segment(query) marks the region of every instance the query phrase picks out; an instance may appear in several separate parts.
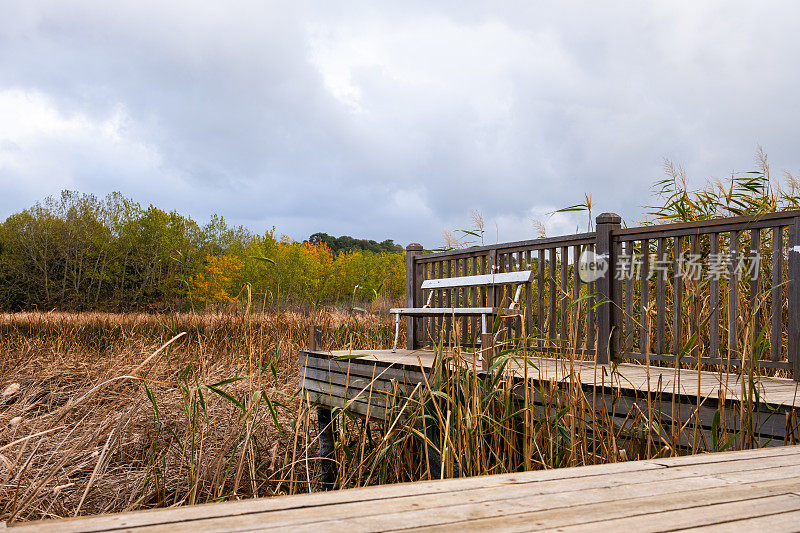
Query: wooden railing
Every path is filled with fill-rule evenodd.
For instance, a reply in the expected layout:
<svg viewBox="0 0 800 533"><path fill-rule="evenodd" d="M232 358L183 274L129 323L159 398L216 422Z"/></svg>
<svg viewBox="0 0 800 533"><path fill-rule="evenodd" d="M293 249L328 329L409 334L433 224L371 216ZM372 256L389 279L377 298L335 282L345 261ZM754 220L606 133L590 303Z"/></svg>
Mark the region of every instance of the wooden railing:
<svg viewBox="0 0 800 533"><path fill-rule="evenodd" d="M525 288L523 317L512 326L510 337L522 340L540 352L566 352L595 357L599 363L625 359L690 363L739 366L746 364L788 370L797 380L800 375L800 210L686 223L620 228L620 217L610 212L596 217L596 232L499 244L425 254L418 243L407 246L407 306L418 307L425 303L420 285L426 279L533 269L536 276ZM407 318L407 345L411 350L436 341L443 334L463 345L476 345L480 331L477 318ZM502 305L511 295L490 287L435 291L432 303L438 307ZM587 250L607 264L607 270L594 280L581 275L578 263Z"/></svg>

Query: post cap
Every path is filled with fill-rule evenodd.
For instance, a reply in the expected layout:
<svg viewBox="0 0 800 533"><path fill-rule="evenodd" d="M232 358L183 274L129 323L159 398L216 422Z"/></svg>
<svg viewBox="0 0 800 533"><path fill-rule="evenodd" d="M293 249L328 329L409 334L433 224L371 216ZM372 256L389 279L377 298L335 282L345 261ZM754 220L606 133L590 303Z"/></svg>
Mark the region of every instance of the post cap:
<svg viewBox="0 0 800 533"><path fill-rule="evenodd" d="M621 218L618 214L614 213L600 213L596 218L596 224L621 224Z"/></svg>
<svg viewBox="0 0 800 533"><path fill-rule="evenodd" d="M423 251L423 247L421 244L417 243L411 243L406 247L406 251Z"/></svg>

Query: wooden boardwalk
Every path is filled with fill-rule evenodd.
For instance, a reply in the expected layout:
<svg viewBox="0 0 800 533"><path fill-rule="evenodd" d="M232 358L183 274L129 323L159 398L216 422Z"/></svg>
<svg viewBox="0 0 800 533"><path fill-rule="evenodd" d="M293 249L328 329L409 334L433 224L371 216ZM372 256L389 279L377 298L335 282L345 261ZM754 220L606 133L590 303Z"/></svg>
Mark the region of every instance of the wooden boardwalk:
<svg viewBox="0 0 800 533"><path fill-rule="evenodd" d="M289 531L333 531L460 530L551 531L624 530L646 532L683 530L722 531L753 530L800 531L800 446L756 450L701 455L532 472L382 486L187 507L24 524L10 528L21 533L62 531L66 532L147 531L181 532L282 530Z"/></svg>
<svg viewBox="0 0 800 533"><path fill-rule="evenodd" d="M633 363L619 363L612 374L611 365L599 365L592 362L537 357L532 359L535 368L529 366L527 376L535 390L543 385L566 388L570 380L578 379L586 395L595 396L598 411L605 410L622 426L634 414L648 411L648 390L659 407L652 414L667 428L676 414L673 410L673 402L682 421L697 415L709 440L714 419L724 398L726 411L733 414L726 422L728 429L735 432L742 424L739 407L745 389L736 373L712 372L683 369L678 373L675 368L647 366ZM417 386L426 387L429 382L435 354L427 350L398 350L394 353L385 350L335 351L302 351L299 356L300 384L311 401L327 407L344 407L359 414L381 419L389 417L386 406L392 398L409 393ZM800 406L800 383L791 379L760 376L755 383L751 398L759 398L751 418L761 446L778 446L797 441L799 431L796 412ZM534 393L533 404L543 409L552 408L550 402ZM524 372L510 364L513 375L520 379ZM690 443L681 441L683 447Z"/></svg>

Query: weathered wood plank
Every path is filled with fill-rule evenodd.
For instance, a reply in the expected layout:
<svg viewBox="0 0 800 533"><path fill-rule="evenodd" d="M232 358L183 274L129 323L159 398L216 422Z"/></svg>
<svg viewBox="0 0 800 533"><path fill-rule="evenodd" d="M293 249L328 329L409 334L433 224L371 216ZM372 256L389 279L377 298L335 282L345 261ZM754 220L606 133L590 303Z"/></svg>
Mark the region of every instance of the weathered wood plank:
<svg viewBox="0 0 800 533"><path fill-rule="evenodd" d="M350 400L362 401L366 403L380 407L385 407L388 403L388 399L389 393L378 390L374 390L370 391L369 388L359 387L354 385L350 386L338 385L329 380L323 381L318 381L305 376L302 381L302 388L308 392L318 393L324 397L332 397Z"/></svg>
<svg viewBox="0 0 800 533"><path fill-rule="evenodd" d="M313 380L314 382L331 383L342 386L347 386L352 390L361 392L368 395L370 392L389 393L401 393L410 394L416 385L416 383L413 384L391 380L375 379L350 375L334 373L312 368L307 368L303 370L303 376L304 380Z"/></svg>
<svg viewBox="0 0 800 533"><path fill-rule="evenodd" d="M731 231L726 227L738 225L751 227L758 223L767 224L771 226L778 225L781 221L800 216L800 210L788 211L714 219L649 226L637 228L627 228L614 230L613 235L628 238L635 238L640 235L649 235L684 230L699 230L709 233L713 231L720 232Z"/></svg>
<svg viewBox="0 0 800 533"><path fill-rule="evenodd" d="M694 527L683 529L682 532L687 533L711 533L715 532L724 533L729 533L732 531L790 531L794 529L800 521L800 511L790 511L749 518L726 521L715 524Z"/></svg>
<svg viewBox="0 0 800 533"><path fill-rule="evenodd" d="M555 531L564 532L595 531L602 529L632 530L643 533L664 531L666 525L671 530L682 530L688 528L720 524L749 517L753 515L765 515L796 511L800 503L800 496L792 494L775 494L771 492L762 493L754 492L749 499L740 489L726 494L729 498L738 498L731 501L719 502L715 495L709 494L698 502L689 502L677 496L663 500L656 505L656 509L671 504L677 508L667 509L657 513L646 512L642 509L632 509L628 512L638 513L634 516L615 518L572 526L559 525L556 529L534 529L540 531ZM651 500L637 502L647 507ZM697 511L697 503L703 504L701 513Z"/></svg>
<svg viewBox="0 0 800 533"><path fill-rule="evenodd" d="M595 523L592 515L575 512L579 509L597 508L604 504L612 505L625 500L629 505L628 512L617 505L610 515L598 510L600 520L632 518L642 514L668 512L678 509L693 509L692 500L685 497L688 492L705 497L709 506L732 501L741 502L747 493L753 498L776 496L798 486L798 482L772 469L779 477L762 476L762 481L734 485L718 476L696 473L697 468L686 471L675 469L602 476L574 480L571 486L563 481L502 485L462 493L454 492L441 495L434 499L424 497L394 498L389 506L385 500L326 506L323 517L308 513L306 508L243 516L226 524L224 518L191 524L173 524L174 531L211 531L219 528L246 529L268 521L268 526L310 531L314 528L342 531L374 531L401 528L446 526L472 529L500 523L520 513L538 517L559 517L564 525ZM731 462L715 466L730 467Z"/></svg>
<svg viewBox="0 0 800 533"><path fill-rule="evenodd" d="M225 531L272 528L343 530L349 531L422 527L472 529L501 527L513 530L611 523L651 516L660 524L678 512L687 514L682 524L712 523L723 515L716 506L737 502L736 510L725 516L727 520L745 519L749 516L780 513L788 502L797 505L796 491L800 490L800 451L797 446L771 450L759 450L500 475L353 489L312 494L110 515L83 519L31 523L17 528L21 532L50 531L55 527L66 532L147 528L151 531ZM795 496L794 500L774 500L774 496Z"/></svg>
<svg viewBox="0 0 800 533"><path fill-rule="evenodd" d="M441 498L433 508L426 508L417 502L399 502L387 513L356 516L345 516L320 522L297 523L288 516L286 522L275 524L281 527L297 527L301 531L310 531L313 526L321 526L329 530L348 530L375 531L400 528L389 524L402 524L402 529L425 528L454 528L460 530L470 530L505 529L503 523L520 512L537 517L528 527L535 529L539 522L537 513L545 516L554 514L567 523L586 520L586 515L577 515L576 511L584 506L610 504L618 499L635 500L643 493L648 495L645 505L650 504L657 497L670 498L674 506L687 491L705 491L711 501L713 489L723 491L727 483L712 476L698 476L677 481L646 482L616 485L601 487L576 485L581 489L579 494L572 490L550 492L544 487L537 487L533 494L527 496L521 486L504 492L497 489L490 494L494 499L484 500L477 494L469 494L470 502L466 503L456 498ZM798 485L783 482L781 488ZM642 512L642 508L633 508L630 513ZM728 497L741 497L741 490ZM286 515L299 515L296 511L288 511ZM683 505L690 508L691 503L684 500ZM362 503L358 510L366 506ZM302 521L308 518L298 517Z"/></svg>
<svg viewBox="0 0 800 533"><path fill-rule="evenodd" d="M414 382L423 380L423 367L427 373L432 365L432 357L430 352L415 356L410 354L392 361L384 354L359 356L357 352L353 354L345 353L343 357L355 357L350 359L337 360L333 357L301 357L300 362L301 367L300 371L301 375L304 366L348 375L356 375L370 378L391 379L402 381Z"/></svg>

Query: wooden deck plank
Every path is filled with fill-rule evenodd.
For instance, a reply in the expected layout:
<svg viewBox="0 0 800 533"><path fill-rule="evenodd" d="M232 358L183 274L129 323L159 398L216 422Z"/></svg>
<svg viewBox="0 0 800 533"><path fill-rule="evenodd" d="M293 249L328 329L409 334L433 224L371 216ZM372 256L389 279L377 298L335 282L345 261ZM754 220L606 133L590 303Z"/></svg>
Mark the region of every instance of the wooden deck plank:
<svg viewBox="0 0 800 533"><path fill-rule="evenodd" d="M686 512L696 507L673 509L661 512L588 523L572 526L562 526L552 529L544 529L539 531L579 532L584 531L596 531L600 529L618 530L629 529L638 533L658 532L679 530L691 527L722 524L735 520L751 517L755 514L761 516L800 510L800 496L792 494L781 494L764 496L759 492L747 498L742 494L735 495L739 499L728 502L707 504L702 506L702 512Z"/></svg>
<svg viewBox="0 0 800 533"><path fill-rule="evenodd" d="M163 523L171 523L201 519L298 508L305 509L342 503L362 502L422 495L438 498L441 494L507 485L513 485L539 481L576 479L620 473L665 469L666 467L651 461L634 461L601 465L474 477L357 488L335 491L191 506L104 515L95 517L59 520L59 531L69 532L90 531L107 531L123 528L143 527ZM56 522L49 520L15 526L22 531L36 531L39 525L48 526ZM746 452L732 452L731 456Z"/></svg>
<svg viewBox="0 0 800 533"><path fill-rule="evenodd" d="M357 515L364 509L358 508L355 513L346 506L326 510L325 521L312 520L298 512L289 512L289 522L270 522L270 527L292 527L300 531L314 527L328 530L373 531L385 529L387 524L403 524L403 528L428 527L435 524L461 528L465 517L472 521L488 518L504 520L509 513L569 509L590 504L605 504L622 499L635 499L646 493L648 497L665 496L684 496L689 492L710 489L723 492L734 482L710 475L698 476L685 472L681 478L653 481L648 481L650 472L645 472L617 481L613 476L591 480L593 485L583 484L569 485L567 491L564 482L545 486L510 487L502 491L496 490L490 495L474 494L451 494L449 498L438 498L435 506L427 507L419 502L392 500L391 512L386 512L385 507L370 514ZM780 480L795 478L800 471L796 467L791 474L779 472L779 469L770 469L771 475L763 475L763 482L774 481L769 477L776 477ZM796 482L792 481L788 485L783 482L782 487L794 487ZM342 514L342 519L333 520L337 514Z"/></svg>
<svg viewBox="0 0 800 533"><path fill-rule="evenodd" d="M436 514L438 520L461 521L466 514L473 518L501 515L504 509L549 509L573 505L576 500L583 504L608 501L626 497L661 494L715 487L721 488L736 482L739 478L725 479L703 473L704 469L695 466L684 469L668 469L656 473L648 471L614 474L578 479L566 485L563 480L546 481L523 484L500 485L476 490L454 492L431 498L426 496L395 498L391 500L391 509L388 513L386 499L356 504L346 503L326 507L324 521L303 509L269 513L269 527L297 527L308 525L330 529L381 530L386 524L401 523L406 527L431 525L431 512ZM794 463L794 468L778 467L768 468L769 473L761 473L763 460L755 462L731 462L713 466L711 472L726 468L735 470L739 477L753 476L762 481L797 477L800 472L799 460L795 456L788 464ZM266 516L253 514L236 520L236 527L246 529L265 522ZM207 523L208 531L225 527L226 518ZM169 526L174 533L193 530L195 525ZM737 469L747 469L743 473Z"/></svg>
<svg viewBox="0 0 800 533"><path fill-rule="evenodd" d="M779 510L794 510L800 507L800 498L790 492L798 481L785 479L776 481L731 485L723 489L717 486L696 490L675 491L670 493L641 496L634 498L622 498L594 503L585 503L579 499L568 506L533 511L510 509L504 515L488 519L468 519L419 529L429 531L439 531L457 529L461 531L481 531L495 529L506 531L617 531L636 527L631 531L646 531L647 523L657 531L668 531L702 524L708 508L722 504L731 504L734 509L739 508L739 513L727 514L733 519L759 515L760 507L748 503L754 500L764 500L773 496L789 496L789 500L780 501Z"/></svg>
<svg viewBox="0 0 800 533"><path fill-rule="evenodd" d="M684 529L684 533L729 533L732 531L789 531L796 530L800 521L800 510L797 511L785 512L750 518L735 520L725 521L710 525L700 526Z"/></svg>
<svg viewBox="0 0 800 533"><path fill-rule="evenodd" d="M105 531L146 528L150 531L240 531L256 529L328 530L353 531L386 530L398 527L481 529L488 528L519 529L603 526L612 528L628 519L640 529L639 521L651 514L660 526L678 524L689 527L713 524L714 515L732 521L796 511L800 506L800 447L785 447L768 450L758 450L490 476L363 488L321 493L120 514L83 519L38 522L14 527L20 531ZM723 506L736 501L735 513ZM759 505L748 503L758 499Z"/></svg>

